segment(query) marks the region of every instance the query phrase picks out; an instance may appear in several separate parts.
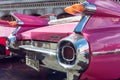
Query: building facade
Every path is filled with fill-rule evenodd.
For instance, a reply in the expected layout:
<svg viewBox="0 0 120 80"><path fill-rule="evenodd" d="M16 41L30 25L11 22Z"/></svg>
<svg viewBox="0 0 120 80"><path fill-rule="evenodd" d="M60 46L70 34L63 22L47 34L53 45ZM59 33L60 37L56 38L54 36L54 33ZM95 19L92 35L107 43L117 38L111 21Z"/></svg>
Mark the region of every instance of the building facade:
<svg viewBox="0 0 120 80"><path fill-rule="evenodd" d="M85 0L0 0L0 16L6 15L10 13L14 13L29 14L31 15L36 14L42 15L47 14L54 14L59 15L65 13L64 10L65 7L73 4L82 2Z"/></svg>
<svg viewBox="0 0 120 80"><path fill-rule="evenodd" d="M23 14L38 15L53 14L57 15L57 16L61 15L65 13L64 10L65 7L68 6L73 5L71 4L79 3L84 1L86 0L0 0L0 16L8 15L10 13L19 13ZM120 0L112 0L118 3L120 3Z"/></svg>

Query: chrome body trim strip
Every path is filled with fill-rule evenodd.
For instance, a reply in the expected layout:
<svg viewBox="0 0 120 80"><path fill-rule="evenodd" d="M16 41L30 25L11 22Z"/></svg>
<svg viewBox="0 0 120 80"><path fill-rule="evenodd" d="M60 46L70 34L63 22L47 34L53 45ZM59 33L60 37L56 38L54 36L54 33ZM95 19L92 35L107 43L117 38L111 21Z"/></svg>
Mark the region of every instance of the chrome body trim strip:
<svg viewBox="0 0 120 80"><path fill-rule="evenodd" d="M18 49L22 49L26 54L26 58L30 58L30 56L28 55L33 54L31 55L36 54L36 56L35 60L38 60L42 62L43 64L38 65L44 67L59 71L64 72L66 72L66 70L58 64L56 57L57 52L56 51L56 50L47 49L33 46L34 45L22 45L18 47L20 48Z"/></svg>
<svg viewBox="0 0 120 80"><path fill-rule="evenodd" d="M16 28L12 33L12 35L16 35L21 28L20 26Z"/></svg>
<svg viewBox="0 0 120 80"><path fill-rule="evenodd" d="M85 25L89 19L90 17L90 15L87 15L83 16L83 17L75 28L74 31L74 32L78 33L82 31Z"/></svg>
<svg viewBox="0 0 120 80"><path fill-rule="evenodd" d="M37 52L47 56L56 56L56 50L47 49L43 48L35 47L31 45L23 45L18 47L20 48L28 51Z"/></svg>
<svg viewBox="0 0 120 80"><path fill-rule="evenodd" d="M86 8L84 14L86 14L90 15L95 13L97 9L95 5L89 4L88 2L84 2L85 8Z"/></svg>
<svg viewBox="0 0 120 80"><path fill-rule="evenodd" d="M18 27L8 36L6 44L6 48L10 48L8 47L12 46L12 48L15 43L16 39L16 35L21 28L22 27Z"/></svg>
<svg viewBox="0 0 120 80"><path fill-rule="evenodd" d="M95 5L89 4L86 0L83 4L85 7L85 11L83 12L83 16L84 15L79 23L74 30L74 32L78 33L82 31L85 25L89 19L91 15L95 13L97 8L96 7Z"/></svg>
<svg viewBox="0 0 120 80"><path fill-rule="evenodd" d="M112 54L120 54L120 49L115 49L117 50L107 51L95 52L92 53L93 56L105 55Z"/></svg>

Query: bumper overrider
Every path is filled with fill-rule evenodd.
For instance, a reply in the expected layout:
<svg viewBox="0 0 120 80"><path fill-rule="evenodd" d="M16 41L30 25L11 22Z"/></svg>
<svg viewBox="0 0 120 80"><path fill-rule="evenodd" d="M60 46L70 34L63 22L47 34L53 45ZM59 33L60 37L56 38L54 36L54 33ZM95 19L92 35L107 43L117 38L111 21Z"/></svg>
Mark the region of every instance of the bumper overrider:
<svg viewBox="0 0 120 80"><path fill-rule="evenodd" d="M80 34L74 33L76 34L71 34L71 35L65 38L64 38L57 43L56 42L57 46L57 49L49 49L45 48L38 46L40 47L33 45L33 42L35 41L31 41L27 42L30 44L24 45L20 45L17 47L18 51L23 52L23 50L26 54L26 59L32 58L38 61L39 65L40 66L48 68L59 71L64 72L65 72L67 76L67 80L77 80L87 68L89 64L89 58L90 60L89 55L90 57L89 51L89 47L88 43L84 37L83 38ZM15 47L12 47L11 45L8 47L15 49ZM31 54L36 54L32 56L28 56ZM11 43L14 44L16 43Z"/></svg>

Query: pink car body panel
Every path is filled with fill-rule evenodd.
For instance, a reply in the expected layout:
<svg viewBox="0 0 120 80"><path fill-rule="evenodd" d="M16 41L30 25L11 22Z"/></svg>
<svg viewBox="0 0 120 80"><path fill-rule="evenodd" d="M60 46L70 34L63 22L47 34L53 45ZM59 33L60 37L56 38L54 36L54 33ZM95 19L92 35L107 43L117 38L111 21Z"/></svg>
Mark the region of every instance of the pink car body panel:
<svg viewBox="0 0 120 80"><path fill-rule="evenodd" d="M16 21L20 21L24 24L20 24L19 26L19 24L15 26L14 27L9 24L9 21L0 20L0 40L4 40L2 39L7 40L3 38L7 38L11 33L12 35L12 31L13 33L17 27L20 26L21 27L19 31L17 32L19 33L32 29L39 27L47 26L48 24L48 20L47 20L43 18L33 16L21 14L14 13L13 16L16 20ZM7 55L10 54L9 50L7 50L5 51ZM4 44L4 47L6 47L6 44ZM5 40L4 42L6 42Z"/></svg>
<svg viewBox="0 0 120 80"><path fill-rule="evenodd" d="M48 41L57 42L61 39L71 34L71 32L72 34L75 27L78 23L79 22L74 22L76 23L71 23L61 24L50 26L39 28L34 29L21 33L17 35L17 39L21 39L26 40L24 39L29 40L27 39L37 40Z"/></svg>
<svg viewBox="0 0 120 80"><path fill-rule="evenodd" d="M119 11L120 5L113 2L114 1L106 0L90 0L90 2L91 2L97 6L97 10L95 15L92 16L86 25L82 32L85 37L88 41L90 45L91 55L91 59L90 64L86 72L83 74L81 79L86 79L84 78L99 80L117 79L120 78L120 68L119 70L120 64L120 52L115 52L120 49L120 16L120 9ZM108 52L111 51L114 53L106 54L102 55L103 52ZM100 55L96 55L96 53L100 53Z"/></svg>
<svg viewBox="0 0 120 80"><path fill-rule="evenodd" d="M15 13L14 12L13 17L15 17L16 20L21 21L24 23L20 25L16 25L16 27L12 27L9 23L10 22L1 20L0 23L0 31L1 29L0 34L2 36L7 36L11 34L16 28L17 26L21 26L21 28L19 32L23 32L34 28L39 27L47 26L48 24L48 20L47 20L43 18L32 16L23 14L19 14Z"/></svg>
<svg viewBox="0 0 120 80"><path fill-rule="evenodd" d="M47 26L48 24L48 20L47 19L34 16L33 16L22 14L13 13L15 14L13 16L17 19L19 20L17 21L21 21L24 23L20 25L21 27L21 28L18 33L19 33L29 30L39 27Z"/></svg>
<svg viewBox="0 0 120 80"><path fill-rule="evenodd" d="M11 27L6 21L6 25L5 22L3 26L3 24L1 25L0 23L0 37L6 37L10 35L16 28L17 27Z"/></svg>
<svg viewBox="0 0 120 80"><path fill-rule="evenodd" d="M20 20L25 24L21 26L24 27L37 27L44 26L48 25L48 20L47 19L34 16L27 15L23 14L19 14L15 13L14 16Z"/></svg>

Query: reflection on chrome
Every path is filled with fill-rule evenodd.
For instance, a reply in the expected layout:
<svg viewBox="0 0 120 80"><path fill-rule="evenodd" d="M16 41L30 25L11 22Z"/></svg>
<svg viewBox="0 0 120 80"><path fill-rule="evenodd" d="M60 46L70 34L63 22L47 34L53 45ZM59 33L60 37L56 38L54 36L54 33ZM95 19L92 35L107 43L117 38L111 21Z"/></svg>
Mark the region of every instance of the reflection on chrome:
<svg viewBox="0 0 120 80"><path fill-rule="evenodd" d="M51 69L63 72L65 72L67 76L67 80L73 80L79 78L79 77L82 73L83 72L86 70L89 64L89 58L90 60L89 55L90 55L89 52L89 47L88 43L84 37L79 34L74 33L67 37L59 41L59 43L46 42L38 41L33 41L35 40L29 41L18 41L19 45L19 48L23 49L26 53L26 57L29 59L31 58L30 53L35 54L36 56L35 61L36 59L42 62L44 64L40 64L40 66L46 67ZM31 44L30 42L32 42L32 46Z"/></svg>
<svg viewBox="0 0 120 80"><path fill-rule="evenodd" d="M74 80L74 76L79 77L78 75L82 75L80 74L85 71L87 68L89 64L89 58L90 60L89 55L90 57L89 51L89 47L88 43L85 38L84 38L79 34L73 34L61 40L58 44L57 55L58 63L65 69L66 69L67 76L67 80ZM70 48L73 53L72 53L67 50L68 51L63 51L66 46ZM65 58L65 55L67 55L68 59ZM69 57L68 54L72 54L72 58L71 55Z"/></svg>
<svg viewBox="0 0 120 80"><path fill-rule="evenodd" d="M21 40L23 41L19 40L21 41L16 41L15 43L16 45L14 46L18 47L22 45L29 45L35 47L41 48L50 49L56 50L57 48L57 43L49 42L38 41L34 40L36 41L32 40Z"/></svg>
<svg viewBox="0 0 120 80"><path fill-rule="evenodd" d="M7 40L6 43L7 48L8 47L12 46L12 48L16 40L16 36L11 34L10 35Z"/></svg>

